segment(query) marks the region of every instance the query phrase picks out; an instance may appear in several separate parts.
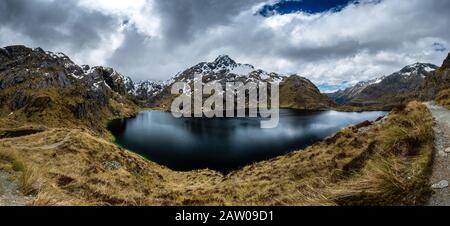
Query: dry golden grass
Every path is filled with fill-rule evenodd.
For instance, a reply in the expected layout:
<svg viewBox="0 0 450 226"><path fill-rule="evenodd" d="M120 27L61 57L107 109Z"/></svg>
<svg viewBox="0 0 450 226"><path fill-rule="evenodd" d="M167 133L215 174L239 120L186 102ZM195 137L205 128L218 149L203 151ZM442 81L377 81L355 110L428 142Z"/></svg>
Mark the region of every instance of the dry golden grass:
<svg viewBox="0 0 450 226"><path fill-rule="evenodd" d="M446 89L446 90L441 91L436 98L436 102L440 105L445 107L450 110L450 89Z"/></svg>
<svg viewBox="0 0 450 226"><path fill-rule="evenodd" d="M373 155L359 171L355 171L349 178L338 183L338 189L332 189L330 198L334 199L338 204L379 205L417 205L425 202L427 196L430 192L428 184L428 176L432 157L434 138L432 127L433 121L426 107L416 102L412 102L405 110L393 113L383 124L379 125L379 129L374 137L377 144L373 152Z"/></svg>
<svg viewBox="0 0 450 226"><path fill-rule="evenodd" d="M39 185L40 180L39 178L40 176L36 169L27 165L22 161L20 157L17 156L15 152L10 151L6 150L0 152L0 160L5 161L9 163L11 167L8 169L3 168L3 170L7 170L18 175L19 177L19 187L21 191L24 195L33 195L38 193L39 188L40 184Z"/></svg>
<svg viewBox="0 0 450 226"><path fill-rule="evenodd" d="M175 172L118 147L111 142L98 137L97 133L84 129L50 129L39 133L12 138L0 139L0 153L9 153L15 157L8 160L20 162L18 168L36 170L25 174L23 181L35 188L33 205L398 205L402 204L411 205L420 204L429 192L426 177L433 147L432 117L427 108L420 103L412 102L407 107L396 111L386 118L374 123L365 123L345 129L331 137L306 149L273 159L251 165L226 175L208 170L200 170L189 172ZM23 186L26 193L28 186Z"/></svg>

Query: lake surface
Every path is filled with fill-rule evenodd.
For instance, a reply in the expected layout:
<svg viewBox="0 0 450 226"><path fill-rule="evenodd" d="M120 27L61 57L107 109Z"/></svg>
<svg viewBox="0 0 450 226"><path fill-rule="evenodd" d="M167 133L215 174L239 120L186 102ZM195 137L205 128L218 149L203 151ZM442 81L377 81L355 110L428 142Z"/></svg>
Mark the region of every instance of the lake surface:
<svg viewBox="0 0 450 226"><path fill-rule="evenodd" d="M148 111L140 113L135 118L114 120L107 126L116 138L116 143L145 157L150 160L166 166L174 170L184 171L207 168L223 172L227 172L258 161L265 160L304 148L331 135L343 128L353 124L357 124L366 120L374 120L386 114L386 112L372 112L352 113L329 111L317 112L280 109L280 121L278 127L274 129L260 129L260 118L217 118L209 119L187 118L174 118L170 113L155 111Z"/></svg>

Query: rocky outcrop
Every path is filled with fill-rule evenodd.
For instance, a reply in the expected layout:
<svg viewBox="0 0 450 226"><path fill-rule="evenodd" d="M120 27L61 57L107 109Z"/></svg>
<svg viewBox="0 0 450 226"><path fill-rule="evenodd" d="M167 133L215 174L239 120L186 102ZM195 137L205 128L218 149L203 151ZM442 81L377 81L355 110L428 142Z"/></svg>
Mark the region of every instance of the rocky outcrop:
<svg viewBox="0 0 450 226"><path fill-rule="evenodd" d="M83 65L83 70L84 74L82 75L81 80L87 81L87 84L91 84L91 87L97 88L101 83L113 91L121 95L128 95L134 93L134 84L131 78L124 76L111 68L98 66L96 67L91 67L87 65Z"/></svg>
<svg viewBox="0 0 450 226"><path fill-rule="evenodd" d="M450 69L450 52L447 57L444 61L441 67L441 69Z"/></svg>
<svg viewBox="0 0 450 226"><path fill-rule="evenodd" d="M73 125L82 122L91 127L101 128L100 124L108 118L121 115L125 112L137 108L127 95L135 89L132 81L110 68L82 66L77 65L65 55L61 53L46 52L39 48L33 49L22 46L11 46L0 49L0 115L5 116L14 113L11 117L42 123L47 123L53 125Z"/></svg>
<svg viewBox="0 0 450 226"><path fill-rule="evenodd" d="M136 99L145 102L143 103L148 102L152 100L152 99L163 91L166 85L162 82L146 80L147 81L141 81L134 84L134 87L133 94Z"/></svg>
<svg viewBox="0 0 450 226"><path fill-rule="evenodd" d="M74 64L64 54L56 55L52 53L46 52L39 48L33 50L24 46L12 46L3 48L0 52L1 56L0 67L0 71L1 75L0 80L0 88L5 89L16 85L17 84L22 84L29 89L41 89L55 87L63 88L71 85L72 83L65 70L65 65Z"/></svg>
<svg viewBox="0 0 450 226"><path fill-rule="evenodd" d="M450 53L444 61L441 67L435 71L429 76L426 78L419 88L416 95L419 99L424 100L434 100L439 94L441 92L445 90L450 89Z"/></svg>

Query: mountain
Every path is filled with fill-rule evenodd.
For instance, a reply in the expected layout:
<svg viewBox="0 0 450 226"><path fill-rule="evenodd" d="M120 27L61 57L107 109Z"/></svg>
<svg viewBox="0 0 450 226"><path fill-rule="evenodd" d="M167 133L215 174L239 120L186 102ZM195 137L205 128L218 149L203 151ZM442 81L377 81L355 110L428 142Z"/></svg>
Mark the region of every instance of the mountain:
<svg viewBox="0 0 450 226"><path fill-rule="evenodd" d="M425 80L428 76L432 75L434 70L438 68L436 65L424 63L416 63L405 67L399 71L387 76L382 77L370 81L358 83L358 84L345 90L342 90L329 95L334 100L342 104L346 104L356 106L366 106L389 108L409 100L411 95Z"/></svg>
<svg viewBox="0 0 450 226"><path fill-rule="evenodd" d="M313 110L326 109L336 104L327 97L320 93L319 89L311 82L307 79L297 75L285 76L272 72L270 73L260 69L255 69L253 65L237 63L227 55L220 55L212 62L202 62L178 74L168 81L165 82L166 86L163 91L158 93L155 97L154 104L167 110L170 108L170 104L176 96L170 94L170 86L176 82L182 82L193 83L195 75L202 75L203 82L207 83L212 81L216 81L224 86L228 82L240 82L244 83L251 82L265 82L278 83L280 86L280 103L281 107L286 108L306 109Z"/></svg>
<svg viewBox="0 0 450 226"><path fill-rule="evenodd" d="M147 80L143 81L139 81L134 84L134 89L130 92L134 97L140 104L146 106L150 105L154 105L153 101L154 97L161 93L164 89L166 86L163 82Z"/></svg>
<svg viewBox="0 0 450 226"><path fill-rule="evenodd" d="M131 79L120 74L111 68L83 66L77 65L65 55L61 53L46 52L40 48L33 49L22 46L11 46L0 49L0 116L20 121L43 123L50 126L86 126L92 128L102 128L106 120L113 117L122 117L134 113L138 107L129 96L129 92L133 92L134 86Z"/></svg>
<svg viewBox="0 0 450 226"><path fill-rule="evenodd" d="M444 92L450 94L449 88L450 90L450 52L447 57L442 64L442 66L435 71L429 76L426 78L419 88L417 98L423 100L430 100L434 99L439 96L445 96ZM449 99L449 97L446 98Z"/></svg>
<svg viewBox="0 0 450 226"><path fill-rule="evenodd" d="M344 90L340 90L334 93L331 93L327 95L330 97L338 103L342 104L348 102L359 94L365 89L369 86L372 85L380 83L384 78L387 78L384 76L382 77L367 81L362 81L351 87Z"/></svg>
<svg viewBox="0 0 450 226"><path fill-rule="evenodd" d="M321 93L319 89L309 80L303 77L296 75L291 75L291 76L284 78L280 84L280 108L288 108L306 110L324 110L328 108L337 106L336 103L329 98L325 95Z"/></svg>
<svg viewBox="0 0 450 226"><path fill-rule="evenodd" d="M251 65L237 63L226 55L219 56L215 61L200 63L178 74L166 82L146 81L134 82L131 78L123 75L111 68L98 66L78 65L63 53L56 53L45 51L39 47L34 49L23 46L11 46L0 49L0 116L14 120L31 122L35 123L42 122L49 126L83 126L102 129L108 119L131 115L141 107L157 107L168 111L175 96L170 94L170 86L176 82L192 82L195 75L199 74L203 76L204 82L217 81L222 84L229 82L271 82L280 84L280 101L281 107L314 110L325 109L335 105L333 101L321 94L317 87L305 78L295 75L289 77L256 69Z"/></svg>

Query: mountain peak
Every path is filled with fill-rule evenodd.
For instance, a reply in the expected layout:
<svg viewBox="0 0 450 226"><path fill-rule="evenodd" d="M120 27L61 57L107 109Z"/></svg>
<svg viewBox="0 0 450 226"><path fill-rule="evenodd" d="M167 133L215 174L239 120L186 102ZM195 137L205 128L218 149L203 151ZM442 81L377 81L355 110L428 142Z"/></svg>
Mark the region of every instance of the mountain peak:
<svg viewBox="0 0 450 226"><path fill-rule="evenodd" d="M228 66L236 65L237 63L227 55L219 55L214 61L213 63L217 65L221 65Z"/></svg>
<svg viewBox="0 0 450 226"><path fill-rule="evenodd" d="M437 69L439 67L437 66L432 64L426 63L419 63L419 62L407 66L403 68L400 72L403 73L411 72L420 70L424 70L426 72L430 72Z"/></svg>

